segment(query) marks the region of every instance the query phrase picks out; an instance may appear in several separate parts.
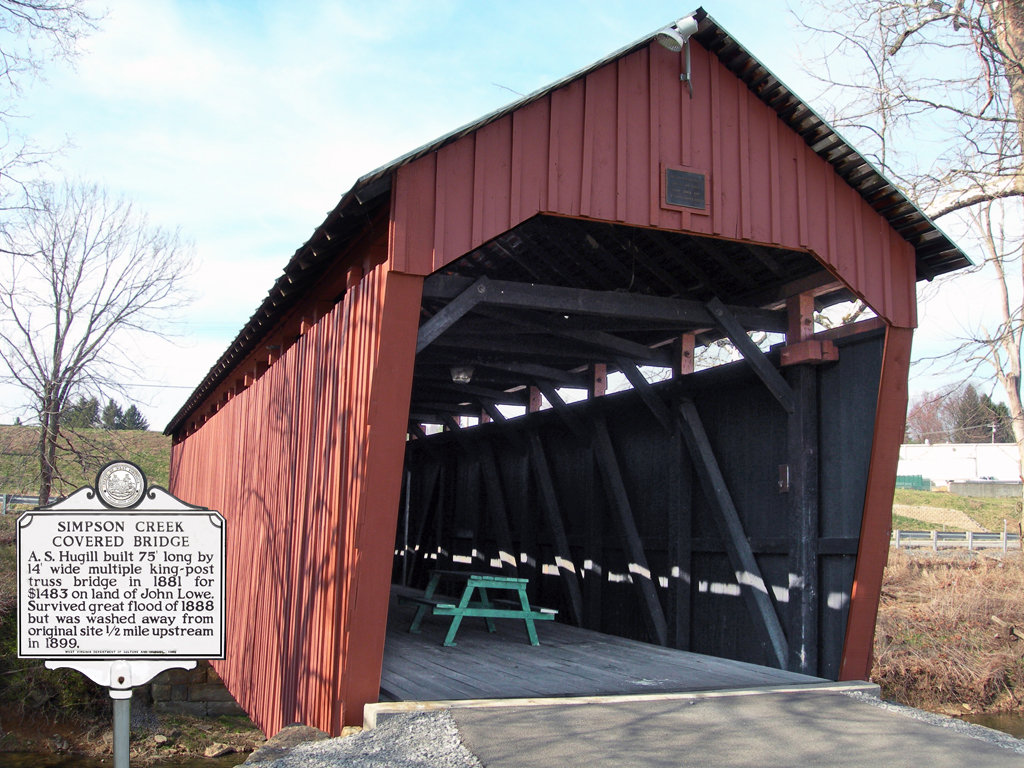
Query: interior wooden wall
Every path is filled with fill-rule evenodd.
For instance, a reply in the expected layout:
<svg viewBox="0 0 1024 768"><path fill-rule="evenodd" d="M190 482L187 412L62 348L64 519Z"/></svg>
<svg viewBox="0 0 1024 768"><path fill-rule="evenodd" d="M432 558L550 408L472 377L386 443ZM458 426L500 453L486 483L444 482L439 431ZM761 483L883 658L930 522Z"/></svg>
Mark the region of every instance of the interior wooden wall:
<svg viewBox="0 0 1024 768"><path fill-rule="evenodd" d="M553 409L501 424L489 424L410 443L406 462L412 477L408 525L411 545L419 549L403 566L405 521L400 525L394 579L422 587L429 568L499 568L500 552L511 550L518 574L530 578L533 601L560 610L559 619L621 636L659 643L659 620L664 622L665 642L673 647L779 667L771 642L751 611L729 557L721 517L703 489L681 419L667 431L634 391L571 406L590 438L578 436ZM743 362L657 385L654 389L675 414L686 399L695 405L738 515L772 595L780 623L791 644L800 636L801 583L815 593L816 629L809 647L800 650L816 661L806 672L835 679L839 677L867 484L882 358L882 331L841 342L839 363L812 369L818 395L812 406L817 424L819 468L814 481L818 522L811 541L817 565L813 574L801 573L802 526L788 493L778 491L779 465L790 463L787 414ZM646 563L638 563L623 527L620 492L600 455L604 425ZM641 585L648 569L662 619L650 617Z"/></svg>

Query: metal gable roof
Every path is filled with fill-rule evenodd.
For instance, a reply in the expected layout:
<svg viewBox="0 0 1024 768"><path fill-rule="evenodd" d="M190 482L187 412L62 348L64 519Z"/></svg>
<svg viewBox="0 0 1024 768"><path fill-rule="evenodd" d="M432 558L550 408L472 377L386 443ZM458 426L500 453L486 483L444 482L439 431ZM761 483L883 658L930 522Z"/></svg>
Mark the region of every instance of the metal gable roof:
<svg viewBox="0 0 1024 768"><path fill-rule="evenodd" d="M816 153L915 249L917 279L926 279L970 265L968 257L921 210L842 137L700 7L692 15L700 22L693 39L714 55ZM321 275L342 246L358 234L366 223L387 204L394 174L400 168L494 122L611 63L653 43L655 32L552 84L406 154L358 179L307 241L293 255L263 302L167 427L167 433L176 429L184 420L256 346L261 338L299 301L305 289Z"/></svg>

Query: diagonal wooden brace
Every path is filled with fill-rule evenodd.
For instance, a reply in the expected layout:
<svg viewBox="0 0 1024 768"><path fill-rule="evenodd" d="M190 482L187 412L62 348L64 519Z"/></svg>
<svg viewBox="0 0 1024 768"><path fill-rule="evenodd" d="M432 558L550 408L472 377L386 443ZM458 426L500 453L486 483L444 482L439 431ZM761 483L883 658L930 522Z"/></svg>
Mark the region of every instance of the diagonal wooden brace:
<svg viewBox="0 0 1024 768"><path fill-rule="evenodd" d="M759 377L788 413L793 413L795 406L794 394L787 382L747 334L746 330L727 307L716 297L705 304L715 322L737 348Z"/></svg>

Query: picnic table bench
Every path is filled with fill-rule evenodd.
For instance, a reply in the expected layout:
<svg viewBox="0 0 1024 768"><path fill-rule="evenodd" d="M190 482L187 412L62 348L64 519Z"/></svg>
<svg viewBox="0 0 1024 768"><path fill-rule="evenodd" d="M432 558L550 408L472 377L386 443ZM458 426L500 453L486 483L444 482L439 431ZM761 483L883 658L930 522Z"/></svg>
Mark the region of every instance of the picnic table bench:
<svg viewBox="0 0 1024 768"><path fill-rule="evenodd" d="M526 594L527 579L500 575L458 571L434 570L431 574L426 590L421 594L403 589L398 592L399 599L417 604L417 609L409 629L410 633L419 633L421 621L429 610L433 615L453 617L443 644L450 647L456 645L455 638L464 617L484 618L489 632L496 632L493 619L515 619L524 621L531 645L539 645L534 622L538 620L553 620L558 611L531 607ZM461 596L457 598L438 594L437 589L441 581L464 583ZM494 590L514 591L518 599L493 599L488 592ZM477 600L472 598L477 592Z"/></svg>

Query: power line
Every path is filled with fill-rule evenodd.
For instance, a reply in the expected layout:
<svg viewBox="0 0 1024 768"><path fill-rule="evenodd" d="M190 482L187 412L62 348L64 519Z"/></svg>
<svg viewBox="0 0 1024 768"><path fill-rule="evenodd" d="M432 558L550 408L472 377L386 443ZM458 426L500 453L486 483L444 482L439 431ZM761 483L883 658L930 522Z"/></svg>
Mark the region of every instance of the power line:
<svg viewBox="0 0 1024 768"><path fill-rule="evenodd" d="M194 390L197 385L152 384L140 383L134 383L112 382L113 386L128 388L143 388L166 389L175 389ZM17 379L14 376L0 375L0 381L7 383L16 383Z"/></svg>

